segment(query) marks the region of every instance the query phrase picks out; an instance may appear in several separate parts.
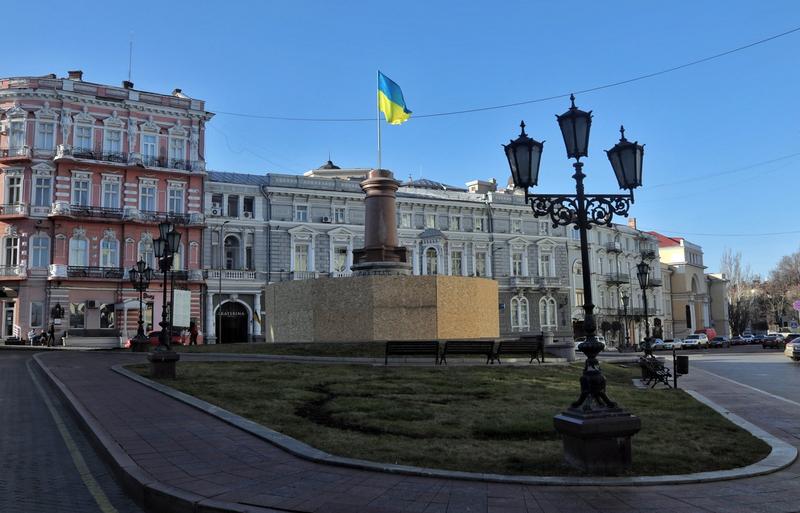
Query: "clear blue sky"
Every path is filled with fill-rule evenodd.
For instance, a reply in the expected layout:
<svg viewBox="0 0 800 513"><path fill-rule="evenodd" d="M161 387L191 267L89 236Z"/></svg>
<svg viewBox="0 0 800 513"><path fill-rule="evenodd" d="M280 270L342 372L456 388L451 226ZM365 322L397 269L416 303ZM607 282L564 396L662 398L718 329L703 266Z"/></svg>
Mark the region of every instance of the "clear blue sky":
<svg viewBox="0 0 800 513"><path fill-rule="evenodd" d="M402 86L409 108L417 115L496 105L567 93L650 73L729 50L800 26L800 4L794 1L600 2L507 1L490 8L486 2L255 2L229 2L71 2L18 2L5 28L6 50L0 66L0 76L32 75L83 69L87 81L117 84L127 77L129 36L134 32L133 77L136 88L168 93L178 86L191 97L206 99L208 110L289 117L370 118L375 116L375 73L378 68ZM640 82L579 95L577 105L595 114L586 168L588 193L617 193L613 174L603 152L617 142L619 123L625 123L628 137L646 144L644 184L631 211L641 227L684 237L703 246L708 270L716 272L724 247L738 250L755 271L765 276L781 256L799 250L800 233L762 235L766 233L799 231L791 211L800 156L755 166L800 151L797 95L799 32L722 58ZM422 176L458 186L474 178L507 180L509 173L500 145L517 135L519 120L524 118L533 137L546 140L539 192L570 192L574 186L554 115L567 110L568 100L560 99L523 106L456 116L413 118L401 127L384 126L383 165L401 178ZM300 173L323 164L329 155L340 166L365 167L376 165L376 130L374 122L311 123L244 118L219 113L208 126L206 155L211 168L224 171Z"/></svg>

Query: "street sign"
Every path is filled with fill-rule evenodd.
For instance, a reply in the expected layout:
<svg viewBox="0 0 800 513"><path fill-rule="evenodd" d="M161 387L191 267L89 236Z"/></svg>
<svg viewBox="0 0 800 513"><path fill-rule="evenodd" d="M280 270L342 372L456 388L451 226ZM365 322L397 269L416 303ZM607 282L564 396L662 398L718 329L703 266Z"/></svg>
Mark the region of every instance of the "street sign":
<svg viewBox="0 0 800 513"><path fill-rule="evenodd" d="M797 329L798 327L799 326L797 321L791 321L790 324L790 328L793 330Z"/></svg>
<svg viewBox="0 0 800 513"><path fill-rule="evenodd" d="M797 300L793 302L793 305L792 305L795 310L800 311L800 300Z"/></svg>

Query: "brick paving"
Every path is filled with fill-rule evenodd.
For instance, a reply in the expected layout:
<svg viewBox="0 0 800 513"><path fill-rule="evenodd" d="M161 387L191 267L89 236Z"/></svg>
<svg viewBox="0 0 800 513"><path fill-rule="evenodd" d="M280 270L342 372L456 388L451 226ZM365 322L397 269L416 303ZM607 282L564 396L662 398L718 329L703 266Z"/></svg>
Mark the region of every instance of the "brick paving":
<svg viewBox="0 0 800 513"><path fill-rule="evenodd" d="M112 364L145 362L143 355L112 353L62 353L42 355L41 361L61 381L116 444L151 478L176 491L254 511L324 512L329 513L464 512L509 513L532 512L582 513L586 512L629 513L738 512L771 513L800 511L800 462L772 475L712 483L650 486L556 486L507 484L399 475L346 468L307 461L291 455L261 439L111 371ZM800 407L727 383L722 383L701 371L682 378L682 388L696 388L712 400L795 446L799 445Z"/></svg>
<svg viewBox="0 0 800 513"><path fill-rule="evenodd" d="M31 360L32 352L2 352L0 360L0 422L3 432L0 438L0 461L3 469L0 475L0 513L91 513L102 511L82 480L51 414L30 375L26 363ZM84 459L93 477L98 483L113 507L120 513L142 512L128 497L112 477L109 469L95 454L88 441L73 422L69 413L53 394L45 378L38 378L51 403L65 423L65 427Z"/></svg>

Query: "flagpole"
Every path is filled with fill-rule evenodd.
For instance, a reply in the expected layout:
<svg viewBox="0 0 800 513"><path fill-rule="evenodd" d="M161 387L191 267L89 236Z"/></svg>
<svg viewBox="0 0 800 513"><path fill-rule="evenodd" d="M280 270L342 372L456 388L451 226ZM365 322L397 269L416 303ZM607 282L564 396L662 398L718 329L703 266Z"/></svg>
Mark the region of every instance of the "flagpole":
<svg viewBox="0 0 800 513"><path fill-rule="evenodd" d="M381 135L380 112L380 100L379 93L380 89L379 76L379 69L376 74L376 113L377 135L377 169L380 170L381 168Z"/></svg>

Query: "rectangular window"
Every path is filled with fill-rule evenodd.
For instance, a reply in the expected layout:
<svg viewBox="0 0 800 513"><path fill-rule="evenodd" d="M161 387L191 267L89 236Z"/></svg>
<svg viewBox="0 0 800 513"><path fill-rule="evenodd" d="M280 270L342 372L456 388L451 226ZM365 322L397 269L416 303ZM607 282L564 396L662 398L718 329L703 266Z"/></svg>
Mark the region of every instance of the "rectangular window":
<svg viewBox="0 0 800 513"><path fill-rule="evenodd" d="M548 235L549 233L549 223L546 221L540 221L538 222L539 230L539 235L544 236Z"/></svg>
<svg viewBox="0 0 800 513"><path fill-rule="evenodd" d="M403 228L412 228L412 214L408 212L404 212L400 214L400 227Z"/></svg>
<svg viewBox="0 0 800 513"><path fill-rule="evenodd" d="M36 142L36 148L44 150L53 150L55 147L55 141L54 137L55 131L55 124L48 122L40 122L38 126Z"/></svg>
<svg viewBox="0 0 800 513"><path fill-rule="evenodd" d="M512 261L511 276L523 276L523 262L522 253L516 252L511 255Z"/></svg>
<svg viewBox="0 0 800 513"><path fill-rule="evenodd" d="M224 198L222 194L213 194L212 197L212 207L221 208L222 208L223 204Z"/></svg>
<svg viewBox="0 0 800 513"><path fill-rule="evenodd" d="M69 320L70 324L70 328L85 328L85 303L70 303Z"/></svg>
<svg viewBox="0 0 800 513"><path fill-rule="evenodd" d="M568 232L569 231L571 235L570 236L572 240L579 241L580 239L580 231L575 229L568 228Z"/></svg>
<svg viewBox="0 0 800 513"><path fill-rule="evenodd" d="M578 307L583 307L585 301L584 297L583 290L576 290L575 297L575 305Z"/></svg>
<svg viewBox="0 0 800 513"><path fill-rule="evenodd" d="M75 151L92 151L92 127L88 126L81 126L79 125L75 127L74 138L75 136Z"/></svg>
<svg viewBox="0 0 800 513"><path fill-rule="evenodd" d="M228 217L239 217L239 195L228 195L227 214Z"/></svg>
<svg viewBox="0 0 800 513"><path fill-rule="evenodd" d="M185 162L186 156L186 143L185 139L176 138L172 138L169 143L170 145L169 156L171 163L174 167L179 167Z"/></svg>
<svg viewBox="0 0 800 513"><path fill-rule="evenodd" d="M5 239L5 260L4 262L6 267L17 267L19 260L19 239L16 237L10 237Z"/></svg>
<svg viewBox="0 0 800 513"><path fill-rule="evenodd" d="M44 302L35 301L30 303L30 327L35 328L39 328L43 326Z"/></svg>
<svg viewBox="0 0 800 513"><path fill-rule="evenodd" d="M511 222L511 233L522 233L522 220L520 219L512 219Z"/></svg>
<svg viewBox="0 0 800 513"><path fill-rule="evenodd" d="M300 222L308 222L308 206L304 205L295 205L295 211L294 220Z"/></svg>
<svg viewBox="0 0 800 513"><path fill-rule="evenodd" d="M451 275L457 276L463 274L463 270L462 263L463 265L462 252L460 251L452 251L451 254Z"/></svg>
<svg viewBox="0 0 800 513"><path fill-rule="evenodd" d="M176 213L180 214L184 212L184 190L177 188L169 188L168 191L168 211L171 213Z"/></svg>
<svg viewBox="0 0 800 513"><path fill-rule="evenodd" d="M483 252L479 252L475 254L475 273L477 277L483 277L487 276L487 254Z"/></svg>
<svg viewBox="0 0 800 513"><path fill-rule="evenodd" d="M21 200L21 194L22 178L17 176L12 176L7 178L6 204L19 204Z"/></svg>
<svg viewBox="0 0 800 513"><path fill-rule="evenodd" d="M104 181L102 184L103 195L102 206L106 208L120 208L120 183L116 181Z"/></svg>
<svg viewBox="0 0 800 513"><path fill-rule="evenodd" d="M158 159L158 151L157 136L153 134L144 134L142 137L141 150L143 163L147 166L154 166L158 164L157 157Z"/></svg>
<svg viewBox="0 0 800 513"><path fill-rule="evenodd" d="M342 224L346 223L346 211L345 207L334 207L334 222L338 224Z"/></svg>
<svg viewBox="0 0 800 513"><path fill-rule="evenodd" d="M435 229L436 227L436 215L434 214L425 214L425 228L428 229Z"/></svg>
<svg viewBox="0 0 800 513"><path fill-rule="evenodd" d="M33 236L31 243L31 267L36 268L47 268L50 262L50 255L49 238L43 235Z"/></svg>
<svg viewBox="0 0 800 513"><path fill-rule="evenodd" d="M106 130L104 134L103 149L104 154L111 157L120 156L122 149L122 132L119 130Z"/></svg>
<svg viewBox="0 0 800 513"><path fill-rule="evenodd" d="M334 252L333 271L336 272L343 272L347 271L347 247L340 247L335 248Z"/></svg>
<svg viewBox="0 0 800 513"><path fill-rule="evenodd" d="M553 275L551 266L552 264L552 255L545 253L541 253L539 259L539 275L543 277L549 277Z"/></svg>
<svg viewBox="0 0 800 513"><path fill-rule="evenodd" d="M52 200L51 187L52 179L49 177L35 177L33 183L34 194L33 197L33 205L42 207L52 205Z"/></svg>
<svg viewBox="0 0 800 513"><path fill-rule="evenodd" d="M253 255L253 247L248 245L245 249L245 268L249 270L253 270L254 268Z"/></svg>
<svg viewBox="0 0 800 513"><path fill-rule="evenodd" d="M449 219L449 230L452 231L460 231L461 229L461 218L457 216L451 216Z"/></svg>
<svg viewBox="0 0 800 513"><path fill-rule="evenodd" d="M309 249L308 245L304 244L299 244L295 246L294 263L294 272L301 272L308 271L308 261Z"/></svg>
<svg viewBox="0 0 800 513"><path fill-rule="evenodd" d="M9 125L9 145L10 149L17 149L22 148L25 144L25 122L13 121Z"/></svg>
<svg viewBox="0 0 800 513"><path fill-rule="evenodd" d="M74 178L72 182L72 197L71 204L78 206L89 206L90 179L84 178Z"/></svg>
<svg viewBox="0 0 800 513"><path fill-rule="evenodd" d="M156 211L156 198L157 192L156 185L152 184L144 184L140 183L140 200L139 209L142 211L147 211L152 212Z"/></svg>
<svg viewBox="0 0 800 513"><path fill-rule="evenodd" d="M474 231L477 232L484 232L486 231L485 218L481 217L478 217L474 218Z"/></svg>
<svg viewBox="0 0 800 513"><path fill-rule="evenodd" d="M254 202L255 198L251 196L245 196L243 199L243 211L245 214L249 214L249 217L252 218L254 217ZM244 217L248 217L247 215Z"/></svg>

